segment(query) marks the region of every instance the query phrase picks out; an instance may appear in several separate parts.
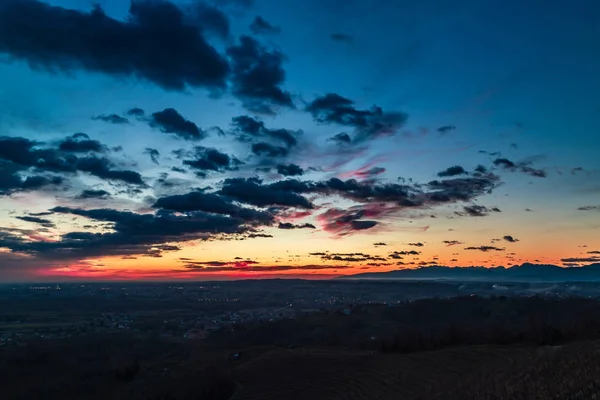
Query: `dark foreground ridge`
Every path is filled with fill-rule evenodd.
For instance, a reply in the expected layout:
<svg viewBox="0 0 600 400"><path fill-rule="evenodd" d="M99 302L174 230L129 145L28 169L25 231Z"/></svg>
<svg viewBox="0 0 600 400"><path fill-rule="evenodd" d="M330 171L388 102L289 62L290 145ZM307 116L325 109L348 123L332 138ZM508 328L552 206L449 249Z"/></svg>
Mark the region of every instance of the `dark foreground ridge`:
<svg viewBox="0 0 600 400"><path fill-rule="evenodd" d="M463 267L433 266L421 267L413 269L404 269L386 272L364 273L340 277L336 279L372 279L421 280L483 281L505 282L600 282L600 263L597 263L579 267L562 267L554 265L548 265L525 263L506 268L501 266L491 268L475 266Z"/></svg>

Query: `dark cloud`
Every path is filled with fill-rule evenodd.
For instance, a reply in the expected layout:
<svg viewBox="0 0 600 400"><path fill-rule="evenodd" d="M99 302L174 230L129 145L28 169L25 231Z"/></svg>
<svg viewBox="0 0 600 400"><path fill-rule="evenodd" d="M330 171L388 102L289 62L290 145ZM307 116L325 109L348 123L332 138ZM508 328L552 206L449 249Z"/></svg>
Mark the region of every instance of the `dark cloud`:
<svg viewBox="0 0 600 400"><path fill-rule="evenodd" d="M120 124L128 124L129 120L127 118L120 116L116 114L110 114L106 115L99 115L92 118L92 119L106 122L119 125Z"/></svg>
<svg viewBox="0 0 600 400"><path fill-rule="evenodd" d="M281 28L279 26L275 26L270 23L260 16L256 16L252 23L251 22L250 28L251 32L256 35L263 34L268 35L273 34L277 34L281 32Z"/></svg>
<svg viewBox="0 0 600 400"><path fill-rule="evenodd" d="M213 1L221 6L229 8L230 7L242 9L250 8L255 5L255 0L213 0Z"/></svg>
<svg viewBox="0 0 600 400"><path fill-rule="evenodd" d="M340 237L352 234L358 231L367 230L375 227L379 223L376 221L362 219L366 216L364 210L344 210L337 208L331 208L316 216L323 230Z"/></svg>
<svg viewBox="0 0 600 400"><path fill-rule="evenodd" d="M193 270L194 272L209 273L213 273L234 272L238 271L258 273L271 273L285 271L291 271L295 270L300 271L313 271L331 269L340 269L349 268L346 266L332 266L321 264L323 265L282 265L260 266L237 266L233 264L225 266L217 267L204 266L202 262L194 265L188 265L186 268Z"/></svg>
<svg viewBox="0 0 600 400"><path fill-rule="evenodd" d="M456 126L452 125L447 125L437 128L437 131L441 134L445 134L456 129Z"/></svg>
<svg viewBox="0 0 600 400"><path fill-rule="evenodd" d="M156 149L151 148L147 148L144 150L144 154L146 154L151 158L152 162L158 165L159 163L158 159L160 156L160 152Z"/></svg>
<svg viewBox="0 0 600 400"><path fill-rule="evenodd" d="M532 162L526 161L516 163L506 158L498 158L493 161L493 165L512 171L519 171L534 177L543 178L548 177L545 171L540 169L536 169L530 166Z"/></svg>
<svg viewBox="0 0 600 400"><path fill-rule="evenodd" d="M600 254L600 251L588 251L587 254Z"/></svg>
<svg viewBox="0 0 600 400"><path fill-rule="evenodd" d="M333 40L333 41L350 44L354 43L354 38L352 35L341 33L333 33L328 36Z"/></svg>
<svg viewBox="0 0 600 400"><path fill-rule="evenodd" d="M375 245L373 246L387 246L387 244L383 242L378 242L373 244Z"/></svg>
<svg viewBox="0 0 600 400"><path fill-rule="evenodd" d="M424 243L418 242L414 242L412 243L408 243L409 246L419 247L423 247L424 245Z"/></svg>
<svg viewBox="0 0 600 400"><path fill-rule="evenodd" d="M479 153L482 154L486 154L492 156L498 156L498 158L501 154L502 153L498 151L492 152L484 150L479 150Z"/></svg>
<svg viewBox="0 0 600 400"><path fill-rule="evenodd" d="M203 147L195 147L194 152L190 155L194 158L183 160L183 164L192 168L198 175L203 176L205 175L206 171L220 172L236 170L241 163L238 159L227 154L223 153L216 149Z"/></svg>
<svg viewBox="0 0 600 400"><path fill-rule="evenodd" d="M600 205L593 205L588 206L582 206L577 208L577 210L582 211L593 211L600 210Z"/></svg>
<svg viewBox="0 0 600 400"><path fill-rule="evenodd" d="M352 138L346 133L341 133L337 134L327 140L329 140L334 141L336 144L341 145L346 145L351 144L352 140Z"/></svg>
<svg viewBox="0 0 600 400"><path fill-rule="evenodd" d="M531 176L541 178L546 178L547 174L544 170L540 169L533 168L528 166L522 166L521 168L521 172L525 173Z"/></svg>
<svg viewBox="0 0 600 400"><path fill-rule="evenodd" d="M23 221L38 224L44 227L51 228L55 227L54 223L51 221L47 219L33 216L16 216L15 218Z"/></svg>
<svg viewBox="0 0 600 400"><path fill-rule="evenodd" d="M600 262L600 257L594 257L596 256L592 257L588 257L582 258L578 257L572 258L565 258L560 260L564 263L578 263L583 262L592 263L596 263Z"/></svg>
<svg viewBox="0 0 600 400"><path fill-rule="evenodd" d="M309 223L301 224L302 225L297 225L290 223L285 222L287 223L279 223L278 228L281 229L287 230L296 229L315 229L317 228L313 225Z"/></svg>
<svg viewBox="0 0 600 400"><path fill-rule="evenodd" d="M104 158L88 157L79 159L76 166L79 171L87 172L88 173L99 178L111 181L120 181L131 184L138 185L145 185L145 184L141 176L138 172L129 170L115 170L111 162Z"/></svg>
<svg viewBox="0 0 600 400"><path fill-rule="evenodd" d="M231 266L232 267L245 267L251 265L256 265L261 263L251 260L243 260L237 256L235 259L237 261L194 261L192 260L184 262L189 265L200 265L215 267Z"/></svg>
<svg viewBox="0 0 600 400"><path fill-rule="evenodd" d="M405 258L402 256L417 256L421 254L421 252L419 251L413 250L410 250L406 251L393 251L395 252L389 254L388 257L389 258L396 260L401 260Z"/></svg>
<svg viewBox="0 0 600 400"><path fill-rule="evenodd" d="M382 167L373 167L368 169L355 171L353 174L355 177L363 179L372 179L386 172L386 169Z"/></svg>
<svg viewBox="0 0 600 400"><path fill-rule="evenodd" d="M474 176L466 178L457 178L442 180L435 180L428 183L427 186L431 191L427 194L427 198L431 201L436 202L469 201L481 195L491 193L500 183L499 177L491 173L475 173Z"/></svg>
<svg viewBox="0 0 600 400"><path fill-rule="evenodd" d="M356 221L351 221L350 224L353 230L365 230L370 229L376 226L378 223L377 221L363 220L354 220Z"/></svg>
<svg viewBox="0 0 600 400"><path fill-rule="evenodd" d="M268 143L262 142L252 144L251 149L254 154L259 156L278 157L284 157L289 154L289 150L285 147L272 145Z"/></svg>
<svg viewBox="0 0 600 400"><path fill-rule="evenodd" d="M185 140L200 140L206 138L206 133L201 130L196 124L184 118L179 112L172 108L167 108L162 111L153 113L149 122L151 126L158 129L164 133L168 133L173 134Z"/></svg>
<svg viewBox="0 0 600 400"><path fill-rule="evenodd" d="M35 0L5 0L0 3L0 52L28 62L34 68L43 68L53 71L85 70L123 77L132 77L145 79L165 89L181 91L188 87L224 88L229 70L228 62L204 39L202 27L190 21L180 8L168 1L137 0L131 2L128 16L122 20L109 18L99 6L95 6L90 13L54 6Z"/></svg>
<svg viewBox="0 0 600 400"><path fill-rule="evenodd" d="M517 165L513 162L505 158L498 158L493 161L494 165L503 167L508 169L512 169L517 167Z"/></svg>
<svg viewBox="0 0 600 400"><path fill-rule="evenodd" d="M294 189L302 191L322 194L327 195L336 195L359 202L375 202L379 201L384 202L388 201L402 203L408 200L416 194L417 189L413 186L387 183L383 184L378 184L371 181L364 181L360 182L354 179L344 180L337 178L332 178L327 181L312 183L303 188L299 185ZM286 184L279 182L274 184L276 186ZM289 180L286 185L290 185L293 181Z"/></svg>
<svg viewBox="0 0 600 400"><path fill-rule="evenodd" d="M81 192L81 193L78 197L78 198L85 199L105 199L109 197L110 197L110 193L104 190L93 190L89 189Z"/></svg>
<svg viewBox="0 0 600 400"><path fill-rule="evenodd" d="M503 239L508 242L513 243L518 242L519 240L510 235L507 235L503 236Z"/></svg>
<svg viewBox="0 0 600 400"><path fill-rule="evenodd" d="M357 262L378 261L386 261L386 259L381 257L358 252L356 253L321 253L317 252L308 254L312 256L317 256L324 260L328 261L347 262Z"/></svg>
<svg viewBox="0 0 600 400"><path fill-rule="evenodd" d="M480 217L489 215L489 211L494 211L498 212L500 210L498 209L493 210L487 207L479 205L470 205L468 206L464 206L463 209L465 214L467 215L475 217Z"/></svg>
<svg viewBox="0 0 600 400"><path fill-rule="evenodd" d="M304 174L304 170L299 166L295 164L284 165L280 164L278 165L277 166L277 172L282 175L287 176L299 176Z"/></svg>
<svg viewBox="0 0 600 400"><path fill-rule="evenodd" d="M33 168L40 171L60 173L68 173L85 172L102 179L113 181L120 181L132 184L143 185L144 183L140 174L130 170L117 170L110 160L94 156L78 157L69 153L88 151L104 146L94 141L90 141L85 134L76 134L60 144L61 149L40 148L40 143L17 137L0 137L0 159L25 168Z"/></svg>
<svg viewBox="0 0 600 400"><path fill-rule="evenodd" d="M22 176L22 168L12 163L4 161L0 155L0 196L4 196L19 192L24 192L38 190L50 186L57 186L61 185L65 182L63 178L55 176L32 175L26 176ZM0 146L2 141L0 137ZM2 152L0 147L0 153Z"/></svg>
<svg viewBox="0 0 600 400"><path fill-rule="evenodd" d="M356 108L353 101L334 93L330 93L317 98L308 104L306 109L313 117L315 121L322 123L332 123L351 127L355 129L354 136L351 143L359 143L379 137L394 134L398 129L404 125L407 119L407 115L401 112L384 112L379 106L374 106L368 110L360 110Z"/></svg>
<svg viewBox="0 0 600 400"><path fill-rule="evenodd" d="M274 216L270 213L240 206L235 204L229 199L215 193L191 192L186 194L169 196L160 198L154 203L153 207L176 212L182 212L182 213L199 211L208 213L217 214L228 215L234 218L238 218L254 225L271 225L274 220Z"/></svg>
<svg viewBox="0 0 600 400"><path fill-rule="evenodd" d="M261 207L278 205L308 209L313 209L312 203L304 197L288 190L283 190L271 185L263 185L261 180L256 178L229 178L224 181L220 194L234 198L239 201Z"/></svg>
<svg viewBox="0 0 600 400"><path fill-rule="evenodd" d="M273 235L260 233L251 233L246 236L249 238L273 238Z"/></svg>
<svg viewBox="0 0 600 400"><path fill-rule="evenodd" d="M469 173L461 166L457 165L450 167L445 170L438 173L437 176L442 177L448 177L467 174Z"/></svg>
<svg viewBox="0 0 600 400"><path fill-rule="evenodd" d="M448 246L451 246L463 244L465 243L457 240L446 240L442 242Z"/></svg>
<svg viewBox="0 0 600 400"><path fill-rule="evenodd" d="M96 140L91 140L87 134L81 133L77 133L61 141L59 145L59 149L65 152L82 153L93 152L102 153L107 151L107 147L100 142Z"/></svg>
<svg viewBox="0 0 600 400"><path fill-rule="evenodd" d="M394 258L392 255L400 256L405 255L403 256L409 255L416 256L421 254L421 252L419 251L413 250L410 250L406 251L396 251L392 253L391 253L389 257Z"/></svg>
<svg viewBox="0 0 600 400"><path fill-rule="evenodd" d="M420 185L412 184L377 183L370 181L359 182L353 179L344 181L337 178L315 184L307 190L324 194L335 194L358 202L391 202L404 207L417 207L438 202L467 201L490 191L495 187L496 177L490 176L488 177L480 177L435 181L429 182L426 186L432 191L424 191Z"/></svg>
<svg viewBox="0 0 600 400"><path fill-rule="evenodd" d="M242 35L238 45L231 46L226 50L232 61L232 74L231 81L233 94L241 100L246 108L254 112L265 114L274 114L273 106L280 106L288 108L294 108L291 94L280 87L285 80L286 75L282 65L285 58L281 52L267 49L250 36Z"/></svg>
<svg viewBox="0 0 600 400"><path fill-rule="evenodd" d="M197 0L191 9L194 16L196 18L199 25L205 32L213 33L222 38L226 38L229 36L230 26L228 17L219 9L209 4Z"/></svg>
<svg viewBox="0 0 600 400"><path fill-rule="evenodd" d="M472 247L467 247L463 250L475 250L483 252L498 251L505 251L505 249L504 248L500 248L493 246L470 246Z"/></svg>
<svg viewBox="0 0 600 400"><path fill-rule="evenodd" d="M475 173L480 174L486 174L488 173L488 169L484 166L483 165L479 165L474 169Z"/></svg>
<svg viewBox="0 0 600 400"><path fill-rule="evenodd" d="M143 109L135 107L127 111L126 115L138 118L141 118L145 116L145 112Z"/></svg>
<svg viewBox="0 0 600 400"><path fill-rule="evenodd" d="M65 234L57 241L29 241L15 235L5 234L0 237L0 247L4 247L16 252L34 254L42 258L59 259L81 259L98 256L117 255L151 255L176 249L169 243L198 239L207 239L221 235L235 235L247 232L249 229L241 219L199 212L191 213L182 216L166 211L160 211L155 214L141 214L111 209L96 209L88 210L65 207L56 207L50 211L59 214L68 214L78 216L105 223L111 227L109 231L99 233L85 232L72 232Z"/></svg>
<svg viewBox="0 0 600 400"><path fill-rule="evenodd" d="M261 140L268 139L289 148L296 146L298 142L297 138L301 133L301 131L293 131L285 129L270 129L265 127L264 122L261 121L249 116L242 115L232 119L232 123L233 131L239 141L250 142L257 140Z"/></svg>
<svg viewBox="0 0 600 400"><path fill-rule="evenodd" d="M372 181L343 180L335 178L320 182L302 181L291 179L284 180L272 183L268 186L272 189L300 194L316 194L326 196L336 195L346 199L365 204L347 210L333 209L321 216L321 221L325 228L335 233L344 235L353 230L349 221L360 219L364 217L371 219L382 218L403 210L414 208L425 208L446 202L469 201L483 194L491 192L498 184L498 178L492 174L481 174L470 178L434 181L424 185L412 183L407 184L379 183ZM367 224L359 224L358 226L367 226Z"/></svg>
<svg viewBox="0 0 600 400"><path fill-rule="evenodd" d="M31 213L28 215L35 216L48 216L53 215L53 212L47 211L43 212Z"/></svg>

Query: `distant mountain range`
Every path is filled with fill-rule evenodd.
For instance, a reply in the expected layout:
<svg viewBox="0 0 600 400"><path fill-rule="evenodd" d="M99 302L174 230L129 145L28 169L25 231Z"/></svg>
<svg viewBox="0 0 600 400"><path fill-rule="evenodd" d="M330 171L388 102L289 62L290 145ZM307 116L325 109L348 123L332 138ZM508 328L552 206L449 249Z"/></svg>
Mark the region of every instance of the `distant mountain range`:
<svg viewBox="0 0 600 400"><path fill-rule="evenodd" d="M562 267L554 265L547 265L527 263L506 268L502 267L494 267L490 268L474 266L466 267L430 266L413 269L406 269L384 272L364 273L340 277L336 279L399 280L440 280L463 281L528 282L556 282L587 281L600 281L600 263L597 263L579 267Z"/></svg>

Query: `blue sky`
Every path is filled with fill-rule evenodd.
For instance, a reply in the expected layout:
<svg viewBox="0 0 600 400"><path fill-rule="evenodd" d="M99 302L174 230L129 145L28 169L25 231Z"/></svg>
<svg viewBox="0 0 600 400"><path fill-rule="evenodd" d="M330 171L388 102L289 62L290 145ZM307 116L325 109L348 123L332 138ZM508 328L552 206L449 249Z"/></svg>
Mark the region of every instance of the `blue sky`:
<svg viewBox="0 0 600 400"><path fill-rule="evenodd" d="M253 1L232 0L216 3L174 2L183 16L200 6L217 12L230 23L226 36L209 30L215 18L196 21L200 34L229 64L233 62L228 50L239 43L240 35L249 35L271 54L280 54L284 78L276 86L291 96L294 108L273 103L269 115L248 108L248 99L235 94L236 83L225 76L227 88L219 91L199 85L189 85L183 90L169 90L152 79L82 67L80 55L43 48L27 26L0 30L0 124L1 136L27 138L50 148L78 131L112 149L107 157L115 168L137 171L147 185L137 191L79 170L60 188L6 192L0 199L0 222L13 237L17 231L41 229L15 217L38 213L60 206L81 210L108 209L146 214L159 212L151 206L161 197L186 194L202 188L219 195L224 178L259 177L264 185L289 179L314 182L353 178L370 187L398 182L400 176L425 185L448 167L460 165L468 172L483 164L496 179L491 190L442 204L429 203L374 216L376 224L372 229L354 229L339 237L318 217L331 208L368 207L379 200L349 198L346 194L328 195L314 188L303 195L317 206L306 219L315 229L274 229L294 207L275 211L254 203L249 206L273 213L273 221L261 227L274 238L235 241L210 238L207 232L163 239L181 249L145 259L149 248L131 250L126 263L110 251L105 255L76 254L64 235L84 229L85 222L73 225L69 213L53 214L53 225L34 238L17 235L27 246L8 241L1 255L8 258L5 279L75 276L146 277L130 271L155 271L160 277L182 268L180 259L227 262L231 251L265 266L261 274L279 273L268 266L326 264L332 260L315 260L311 252L349 253L349 249L383 257L414 242L426 242L421 255L405 262L411 266L433 261L450 265L493 265L532 261L572 264L560 260L587 254L581 246L600 247L597 233L600 226L600 159L597 155L600 136L600 71L600 4L594 1L403 1ZM395 123L392 129L346 148L328 139L344 131L352 136L355 126L319 122L305 107L330 92L353 101L354 110L371 110L375 104L386 113L406 113L406 123ZM282 159L259 157L248 143L232 135L232 119L245 114L263 122L266 129L288 129L299 143ZM145 110L147 116L170 107L208 133L207 137L195 143L161 131L145 119L130 118L129 124L109 124L92 117L115 114L123 117L134 106ZM237 169L194 175L198 171L172 172L183 163L172 151L193 149L197 145L218 150L243 162ZM321 273L330 275L365 268L387 270L402 267L387 260L371 266L364 261L355 264L331 264L331 268L279 269L286 273ZM96 2L110 19L128 23L129 2L105 0ZM83 15L90 12L92 2L56 0L47 3ZM296 178L255 169L293 163L305 171ZM465 251L465 247L481 247L507 235L520 238L490 251ZM443 242L456 232L461 232L459 256L449 251ZM502 210L475 217L462 210L473 204ZM111 199L82 199L77 194L85 190L107 190ZM58 241L62 256L52 255L32 241ZM272 27L270 32L254 33L249 27L258 15ZM14 0L6 0L0 6L0 16L14 16ZM385 172L369 179L351 172L385 167ZM169 45L153 37L157 64ZM23 178L41 169L30 165L18 172ZM157 149L161 155L155 164L144 149ZM212 274L205 269L193 278L228 273L224 268ZM169 187L158 183L161 174L168 174ZM72 61L69 68L56 67L61 59ZM499 159L511 160L513 167L505 169ZM373 242L387 242L388 248L373 248ZM243 203L246 199L225 197L228 202ZM47 52L43 62L31 60ZM25 42L26 52L14 50ZM25 18L36 16L18 11ZM216 127L228 133L219 136ZM160 245L160 237L150 244Z"/></svg>

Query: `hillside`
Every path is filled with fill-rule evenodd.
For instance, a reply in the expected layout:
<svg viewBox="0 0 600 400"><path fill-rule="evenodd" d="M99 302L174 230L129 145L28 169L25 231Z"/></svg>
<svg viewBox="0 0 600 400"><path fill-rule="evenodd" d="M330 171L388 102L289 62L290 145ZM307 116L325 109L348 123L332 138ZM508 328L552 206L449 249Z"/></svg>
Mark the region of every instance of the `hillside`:
<svg viewBox="0 0 600 400"><path fill-rule="evenodd" d="M473 346L410 354L398 354L386 355L358 352L303 350L276 350L268 352L234 369L240 387L232 399L237 400L271 399L378 400L390 399L481 400L506 398L517 400L546 400L595 399L600 388L593 377L600 373L600 342L591 342L554 347L529 348L511 347Z"/></svg>

